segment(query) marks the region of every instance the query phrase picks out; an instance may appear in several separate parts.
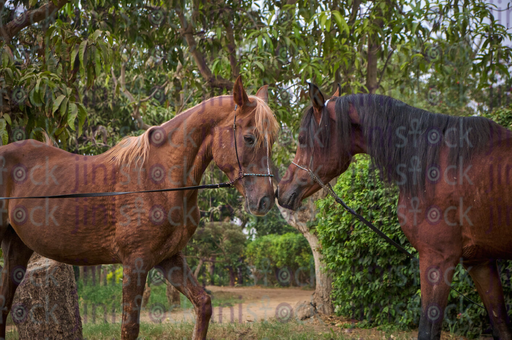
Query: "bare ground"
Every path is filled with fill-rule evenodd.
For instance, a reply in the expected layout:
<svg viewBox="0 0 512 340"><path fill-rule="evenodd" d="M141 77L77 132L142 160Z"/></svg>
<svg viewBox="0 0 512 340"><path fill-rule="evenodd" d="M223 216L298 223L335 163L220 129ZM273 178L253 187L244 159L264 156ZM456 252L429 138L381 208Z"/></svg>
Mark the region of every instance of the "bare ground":
<svg viewBox="0 0 512 340"><path fill-rule="evenodd" d="M299 301L310 301L314 291L297 288L266 288L257 286L255 287L227 287L207 286L206 289L212 292L212 298L230 297L235 300L239 299L240 303L236 303L231 306L219 307L214 307L212 321L216 323L268 321L271 318L276 317L276 313L280 313L282 317L291 311ZM189 309L179 309L166 314L162 321L165 322L172 322L193 321L193 310ZM153 322L163 316L151 311L141 313L141 322Z"/></svg>

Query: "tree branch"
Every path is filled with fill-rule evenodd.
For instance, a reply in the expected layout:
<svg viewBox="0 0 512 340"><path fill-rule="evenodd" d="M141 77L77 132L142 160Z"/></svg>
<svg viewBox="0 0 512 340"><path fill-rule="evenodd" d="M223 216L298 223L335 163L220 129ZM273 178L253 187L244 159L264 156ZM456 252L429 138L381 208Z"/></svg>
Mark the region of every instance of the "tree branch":
<svg viewBox="0 0 512 340"><path fill-rule="evenodd" d="M177 12L181 25L180 33L185 39L189 47L189 50L198 68L201 75L206 81L210 87L226 89L231 90L234 84L230 81L219 76L214 76L207 64L203 54L199 50L196 43L193 32L193 26L188 24L185 17L182 9L178 9Z"/></svg>
<svg viewBox="0 0 512 340"><path fill-rule="evenodd" d="M161 85L156 88L148 97L141 99L137 101L131 93L127 89L125 85L125 81L126 63L123 63L121 70L121 74L119 78L119 82L120 89L127 98L129 99L130 103L134 105L134 109L131 115L138 123L141 129L148 130L151 126L146 124L143 120L140 113L140 104L144 102L148 101L154 97L158 90L167 85L169 81L167 80ZM113 69L112 68L111 72L114 83L116 86L118 83L118 81L115 76Z"/></svg>
<svg viewBox="0 0 512 340"><path fill-rule="evenodd" d="M240 69L239 71L239 66L237 62L236 53L236 46L231 21L229 17L226 21L225 25L226 31L226 35L228 40L227 49L228 47L230 66L231 64L231 71L233 79L236 79L239 75Z"/></svg>
<svg viewBox="0 0 512 340"><path fill-rule="evenodd" d="M57 5L56 5L50 0L49 2L36 9L30 10L24 12L14 19L5 25L0 24L0 33L5 42L9 42L13 37L17 35L19 31L35 23L46 19L54 16L58 10L68 3L68 0L58 0Z"/></svg>
<svg viewBox="0 0 512 340"><path fill-rule="evenodd" d="M387 67L389 61L391 57L394 52L392 49L388 56L381 72L381 73L380 77L377 83L377 88L379 88L384 74Z"/></svg>
<svg viewBox="0 0 512 340"><path fill-rule="evenodd" d="M375 18L373 21L374 28L373 29L374 31L368 34L367 66L366 83L366 87L369 93L375 93L378 88L377 77L377 64L379 57L380 52L382 48L377 31L383 27L384 23L382 9L374 3Z"/></svg>
<svg viewBox="0 0 512 340"><path fill-rule="evenodd" d="M158 91L160 89L166 86L169 82L167 79L164 83L158 86L156 86L156 89L147 97L140 100L139 99L139 103L142 103L148 101L153 98Z"/></svg>

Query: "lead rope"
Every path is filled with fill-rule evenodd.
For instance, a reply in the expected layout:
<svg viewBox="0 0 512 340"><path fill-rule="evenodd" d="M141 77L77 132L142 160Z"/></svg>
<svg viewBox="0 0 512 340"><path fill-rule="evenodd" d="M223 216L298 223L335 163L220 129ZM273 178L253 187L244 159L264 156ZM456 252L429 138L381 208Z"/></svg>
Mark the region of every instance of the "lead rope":
<svg viewBox="0 0 512 340"><path fill-rule="evenodd" d="M299 168L307 172L313 180L319 184L336 202L344 207L348 212L356 217L373 231L386 240L390 244L409 257L409 258L417 260L418 258L413 255L400 245L390 238L380 230L362 216L349 207L335 192L330 183L324 184L320 179L311 169L313 158L311 156L310 163L310 168L308 169L297 164L298 163L293 162L291 163ZM477 306L481 308L485 309L485 307L478 303L474 301L453 287L449 287L452 289L465 299Z"/></svg>

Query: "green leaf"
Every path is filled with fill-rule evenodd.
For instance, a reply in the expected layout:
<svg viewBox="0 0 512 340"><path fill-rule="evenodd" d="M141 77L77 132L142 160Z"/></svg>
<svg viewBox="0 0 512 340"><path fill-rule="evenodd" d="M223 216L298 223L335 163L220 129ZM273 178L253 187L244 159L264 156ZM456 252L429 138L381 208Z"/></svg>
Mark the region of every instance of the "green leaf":
<svg viewBox="0 0 512 340"><path fill-rule="evenodd" d="M326 16L325 12L322 12L320 15L320 26L323 30L324 29L326 20L327 20L327 16Z"/></svg>
<svg viewBox="0 0 512 340"><path fill-rule="evenodd" d="M4 119L0 119L0 135L2 142L3 146L4 145L8 144L8 133L6 127L6 123Z"/></svg>
<svg viewBox="0 0 512 340"><path fill-rule="evenodd" d="M102 32L101 30L96 30L93 34L91 38L92 41L96 41L98 37L99 37Z"/></svg>
<svg viewBox="0 0 512 340"><path fill-rule="evenodd" d="M335 10L332 12L334 16L339 28L345 30L348 35L350 31L348 24L340 13L339 11Z"/></svg>
<svg viewBox="0 0 512 340"><path fill-rule="evenodd" d="M99 77L101 74L101 67L102 65L101 60L100 53L99 49L96 48L94 53L95 55L95 71L96 77Z"/></svg>
<svg viewBox="0 0 512 340"><path fill-rule="evenodd" d="M12 122L9 114L4 114L3 117L8 124L11 125L12 125Z"/></svg>
<svg viewBox="0 0 512 340"><path fill-rule="evenodd" d="M67 112L68 100L69 102L68 98L65 98L62 102L60 106L60 113L61 117L66 117Z"/></svg>
<svg viewBox="0 0 512 340"><path fill-rule="evenodd" d="M35 88L29 92L29 99L31 104L37 107L40 107L42 104L39 97L36 93Z"/></svg>
<svg viewBox="0 0 512 340"><path fill-rule="evenodd" d="M265 71L265 69L262 63L258 61L254 61L254 65L255 64L263 71Z"/></svg>
<svg viewBox="0 0 512 340"><path fill-rule="evenodd" d="M70 127L74 132L75 130L75 128L74 123L78 113L78 108L76 104L74 103L70 103L69 106L68 111L67 122Z"/></svg>
<svg viewBox="0 0 512 340"><path fill-rule="evenodd" d="M79 49L80 67L80 73L82 77L85 77L85 62L84 57L85 59L85 53L87 45L87 40L85 40L80 44Z"/></svg>
<svg viewBox="0 0 512 340"><path fill-rule="evenodd" d="M55 100L53 104L52 112L52 116L55 113L61 104L64 98L66 98L66 96L64 95L59 95Z"/></svg>
<svg viewBox="0 0 512 340"><path fill-rule="evenodd" d="M87 117L87 113L86 109L84 105L80 103L76 103L78 107L78 115L79 127L78 134L79 136L82 135L82 129L84 124Z"/></svg>
<svg viewBox="0 0 512 340"><path fill-rule="evenodd" d="M72 68L73 68L75 61L76 57L78 54L79 50L79 46L78 45L74 45L76 46L74 47L72 52L70 61L71 67Z"/></svg>
<svg viewBox="0 0 512 340"><path fill-rule="evenodd" d="M30 0L29 3L29 7L33 7L37 4L37 0Z"/></svg>

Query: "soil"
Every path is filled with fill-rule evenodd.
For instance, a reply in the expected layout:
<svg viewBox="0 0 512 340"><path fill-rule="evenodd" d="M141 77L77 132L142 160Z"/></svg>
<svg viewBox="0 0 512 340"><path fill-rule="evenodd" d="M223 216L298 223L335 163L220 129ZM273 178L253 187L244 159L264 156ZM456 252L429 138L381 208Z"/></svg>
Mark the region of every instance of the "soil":
<svg viewBox="0 0 512 340"><path fill-rule="evenodd" d="M270 318L276 317L276 313L284 317L293 310L298 301L310 301L314 291L297 288L267 288L258 286L254 287L227 287L207 286L206 289L211 293L213 301L217 298L224 300L228 298L241 301L230 306L218 307L213 307L213 312L212 321L216 323L243 322L247 322L266 321ZM192 309L178 309L167 314L162 322L173 322L192 321L194 313ZM150 312L142 313L141 318L141 322L154 322L155 318L161 318L162 315Z"/></svg>

